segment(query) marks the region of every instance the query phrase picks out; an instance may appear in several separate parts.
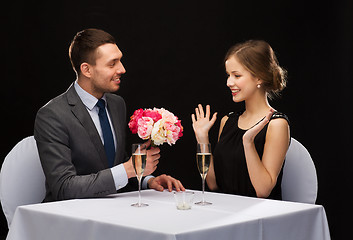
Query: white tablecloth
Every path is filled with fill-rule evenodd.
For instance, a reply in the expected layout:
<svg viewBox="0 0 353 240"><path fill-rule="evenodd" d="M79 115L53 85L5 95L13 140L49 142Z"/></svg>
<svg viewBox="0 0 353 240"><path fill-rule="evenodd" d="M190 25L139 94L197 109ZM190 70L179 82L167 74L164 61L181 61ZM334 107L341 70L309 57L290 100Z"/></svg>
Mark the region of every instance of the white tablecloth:
<svg viewBox="0 0 353 240"><path fill-rule="evenodd" d="M219 240L223 239L258 240L292 240L308 239L326 240L330 239L329 231L325 211L323 206L261 199L205 192L206 199L214 204L207 206L201 206L193 205L191 210L177 210L175 204L173 193L150 190L144 190L142 194L142 200L150 205L144 208L130 207L131 203L136 203L138 196L137 192L112 195L106 198L73 200L41 204L22 206L17 208L7 239L12 240L23 240L30 239L37 240L46 239L50 240L93 239L105 240L114 239L158 240L177 239L202 239ZM201 192L195 191L195 201L201 200Z"/></svg>

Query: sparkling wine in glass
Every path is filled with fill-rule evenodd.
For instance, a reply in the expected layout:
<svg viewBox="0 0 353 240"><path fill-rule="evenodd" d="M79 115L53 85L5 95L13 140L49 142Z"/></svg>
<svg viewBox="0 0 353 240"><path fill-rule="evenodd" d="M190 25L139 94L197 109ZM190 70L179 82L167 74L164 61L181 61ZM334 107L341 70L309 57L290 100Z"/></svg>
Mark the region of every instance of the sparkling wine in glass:
<svg viewBox="0 0 353 240"><path fill-rule="evenodd" d="M209 205L213 203L207 202L206 202L204 197L205 185L205 181L209 168L211 157L211 144L202 144L198 143L197 146L197 150L196 157L198 169L200 173L202 180L202 201L198 202L194 204L205 206L203 205Z"/></svg>
<svg viewBox="0 0 353 240"><path fill-rule="evenodd" d="M130 205L136 207L143 207L148 206L148 204L142 203L141 200L141 182L143 174L146 164L147 154L146 149L146 145L144 144L133 144L132 147L132 162L138 181L139 191L139 195L138 202L134 204Z"/></svg>

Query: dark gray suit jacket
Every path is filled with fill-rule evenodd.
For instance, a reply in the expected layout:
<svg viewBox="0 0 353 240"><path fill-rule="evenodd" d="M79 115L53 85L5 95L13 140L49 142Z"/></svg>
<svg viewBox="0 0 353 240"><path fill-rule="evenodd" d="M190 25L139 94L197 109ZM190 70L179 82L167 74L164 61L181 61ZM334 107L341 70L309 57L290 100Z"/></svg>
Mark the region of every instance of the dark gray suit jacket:
<svg viewBox="0 0 353 240"><path fill-rule="evenodd" d="M59 96L53 99L39 110L36 117L34 131L34 136L36 140L40 158L46 178L46 196L44 201L50 201L79 198L101 197L109 194L116 193L116 189L111 171L108 167L108 163L103 144L94 124L85 106L82 102L75 90L73 84L66 92ZM125 150L126 109L124 100L119 96L112 94L106 94L107 106L115 132L117 149L114 165L122 163L128 159ZM135 185L133 180L131 185Z"/></svg>

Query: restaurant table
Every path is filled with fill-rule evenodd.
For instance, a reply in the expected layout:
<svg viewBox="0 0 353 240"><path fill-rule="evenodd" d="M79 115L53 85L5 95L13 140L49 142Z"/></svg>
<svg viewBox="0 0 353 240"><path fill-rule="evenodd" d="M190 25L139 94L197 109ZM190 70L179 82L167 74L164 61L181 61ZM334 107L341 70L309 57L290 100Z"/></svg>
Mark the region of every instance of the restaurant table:
<svg viewBox="0 0 353 240"><path fill-rule="evenodd" d="M257 240L298 240L305 239L326 240L331 239L324 207L317 205L262 199L215 193L205 192L205 199L214 204L207 206L199 206L193 204L191 210L177 210L173 194L167 191L159 192L152 190L141 191L142 201L150 206L140 208L132 207L131 203L136 203L138 199L138 192L115 194L104 198L88 199L80 199L22 206L17 208L6 240L61 240L82 239L87 240L134 239L138 240L147 239L156 240L183 239L220 240L224 239ZM194 202L202 200L202 192L195 191Z"/></svg>

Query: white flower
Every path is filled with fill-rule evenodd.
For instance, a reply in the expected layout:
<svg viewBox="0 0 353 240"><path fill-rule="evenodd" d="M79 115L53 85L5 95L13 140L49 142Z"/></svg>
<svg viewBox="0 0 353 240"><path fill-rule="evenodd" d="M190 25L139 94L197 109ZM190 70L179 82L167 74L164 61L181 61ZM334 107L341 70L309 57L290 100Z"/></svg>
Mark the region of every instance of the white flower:
<svg viewBox="0 0 353 240"><path fill-rule="evenodd" d="M163 127L163 123L162 119L159 119L154 125L151 134L151 140L153 140L154 144L158 146L164 143L166 139L165 136L165 131Z"/></svg>

